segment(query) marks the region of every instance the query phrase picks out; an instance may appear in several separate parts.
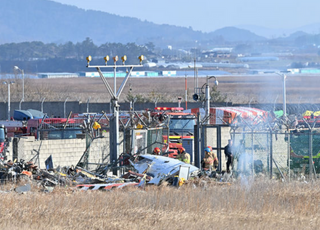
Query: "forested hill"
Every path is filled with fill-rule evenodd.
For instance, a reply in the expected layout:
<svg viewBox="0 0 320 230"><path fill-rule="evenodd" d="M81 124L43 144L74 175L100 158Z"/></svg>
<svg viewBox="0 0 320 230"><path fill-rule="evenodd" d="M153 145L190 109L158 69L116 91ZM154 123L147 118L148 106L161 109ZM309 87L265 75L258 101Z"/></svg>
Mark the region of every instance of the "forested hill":
<svg viewBox="0 0 320 230"><path fill-rule="evenodd" d="M183 46L194 45L194 41L207 41L211 40L224 41L232 41L237 40L237 33L221 33L217 34L211 33L203 33L199 31L195 31L191 28L182 27L170 25L160 25L146 21L142 21L136 18L122 17L104 12L80 9L76 7L63 4L47 0L5 0L5 4L0 7L0 29L1 33L0 40L0 44L14 42L33 41L64 43L69 41L74 42L79 42L84 40L89 36L95 44L103 44L109 42L117 42L122 43L133 42L140 44L151 42L158 46L185 44ZM241 40L247 41L262 40L260 37L246 30L242 30Z"/></svg>

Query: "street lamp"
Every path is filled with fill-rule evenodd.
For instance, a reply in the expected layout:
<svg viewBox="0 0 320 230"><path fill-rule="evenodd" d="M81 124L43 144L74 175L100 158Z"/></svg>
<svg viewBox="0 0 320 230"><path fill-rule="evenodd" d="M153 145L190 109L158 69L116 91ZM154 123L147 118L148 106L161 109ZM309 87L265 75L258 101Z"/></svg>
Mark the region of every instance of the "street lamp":
<svg viewBox="0 0 320 230"><path fill-rule="evenodd" d="M70 97L67 97L64 102L64 118L66 118L66 103L69 98Z"/></svg>
<svg viewBox="0 0 320 230"><path fill-rule="evenodd" d="M285 121L286 119L286 78L287 76L285 74L277 72L274 73L280 76L282 76L283 84L283 117Z"/></svg>
<svg viewBox="0 0 320 230"><path fill-rule="evenodd" d="M21 72L22 74L23 81L22 84L22 98L19 104L19 108L21 111L21 102L24 102L24 70L20 69L18 66L14 66L14 70L17 70Z"/></svg>
<svg viewBox="0 0 320 230"><path fill-rule="evenodd" d="M4 82L2 83L8 86L8 120L10 120L10 85L16 83L13 81L9 81L11 82Z"/></svg>
<svg viewBox="0 0 320 230"><path fill-rule="evenodd" d="M41 103L41 112L43 112L43 104L46 98L44 98L46 97L42 98Z"/></svg>

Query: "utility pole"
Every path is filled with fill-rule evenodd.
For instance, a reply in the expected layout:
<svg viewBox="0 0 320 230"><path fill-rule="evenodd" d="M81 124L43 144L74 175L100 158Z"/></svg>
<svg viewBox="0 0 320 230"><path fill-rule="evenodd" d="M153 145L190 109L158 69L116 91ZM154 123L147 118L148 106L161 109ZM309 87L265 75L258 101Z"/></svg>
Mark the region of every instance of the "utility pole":
<svg viewBox="0 0 320 230"><path fill-rule="evenodd" d="M187 75L185 75L185 108L187 111Z"/></svg>
<svg viewBox="0 0 320 230"><path fill-rule="evenodd" d="M286 80L287 76L285 74L276 72L274 73L282 77L283 85L282 84L283 88L283 117L286 122Z"/></svg>
<svg viewBox="0 0 320 230"><path fill-rule="evenodd" d="M215 80L215 85L218 85L218 82L215 76L207 76L206 79L206 83L205 100L206 104L205 102L206 107L205 105L206 117L207 119L206 124L210 124L210 118L209 120L210 112L210 101L211 97L210 94L209 79L214 78Z"/></svg>
<svg viewBox="0 0 320 230"><path fill-rule="evenodd" d="M11 104L10 106L11 103L10 98L10 85L16 83L13 81L9 82L3 82L3 84L6 84L8 88L8 112L7 110L8 114L8 120L10 120L10 112L11 114L10 108Z"/></svg>

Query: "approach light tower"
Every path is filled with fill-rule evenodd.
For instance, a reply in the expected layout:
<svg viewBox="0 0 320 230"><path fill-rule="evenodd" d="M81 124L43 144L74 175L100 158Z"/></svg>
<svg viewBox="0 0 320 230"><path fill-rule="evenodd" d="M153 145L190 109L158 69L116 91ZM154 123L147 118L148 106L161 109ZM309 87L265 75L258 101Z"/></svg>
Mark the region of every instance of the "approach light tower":
<svg viewBox="0 0 320 230"><path fill-rule="evenodd" d="M111 100L113 116L110 120L110 163L114 163L118 160L120 153L119 149L120 145L119 138L119 103L118 105L119 98L124 88L124 87L128 80L134 67L143 67L142 62L144 59L144 55L138 56L140 63L139 65L125 65L125 61L127 60L127 56L125 55L121 57L122 65L117 65L118 56L113 57L114 65L107 65L107 63L110 59L108 55L104 57L105 65L89 65L92 60L91 56L86 57L87 63L87 68L96 68L100 76L100 77L108 91L111 96ZM108 82L102 73L101 68L114 68L114 89L113 91ZM116 88L116 68L129 68L127 74L118 90ZM116 168L113 172L114 175L118 174Z"/></svg>

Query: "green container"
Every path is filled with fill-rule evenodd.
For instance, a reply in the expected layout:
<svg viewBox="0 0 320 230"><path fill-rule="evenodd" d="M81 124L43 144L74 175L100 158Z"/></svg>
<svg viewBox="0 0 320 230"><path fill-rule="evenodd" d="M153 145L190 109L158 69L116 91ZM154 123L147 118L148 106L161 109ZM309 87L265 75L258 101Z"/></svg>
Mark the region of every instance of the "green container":
<svg viewBox="0 0 320 230"><path fill-rule="evenodd" d="M300 173L304 173L309 174L309 139L311 135L309 130L300 130L299 132L293 131L290 132L290 145L291 149L290 150L291 154L290 159L291 160L290 164L290 168L295 172ZM315 129L312 133L312 154L313 162L316 173L320 173L320 131Z"/></svg>

